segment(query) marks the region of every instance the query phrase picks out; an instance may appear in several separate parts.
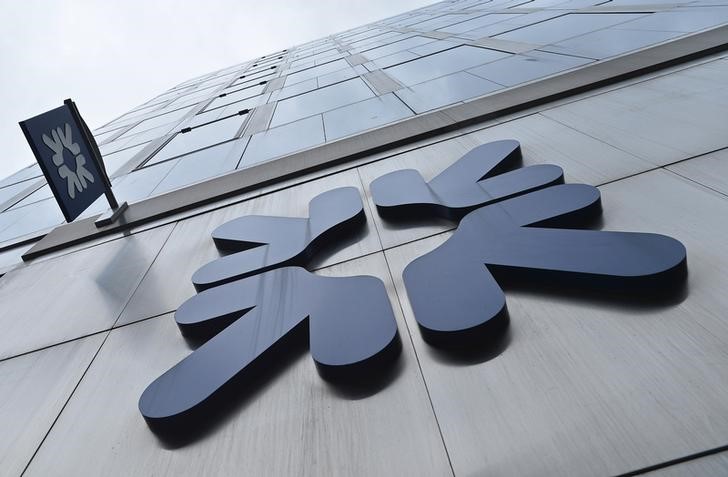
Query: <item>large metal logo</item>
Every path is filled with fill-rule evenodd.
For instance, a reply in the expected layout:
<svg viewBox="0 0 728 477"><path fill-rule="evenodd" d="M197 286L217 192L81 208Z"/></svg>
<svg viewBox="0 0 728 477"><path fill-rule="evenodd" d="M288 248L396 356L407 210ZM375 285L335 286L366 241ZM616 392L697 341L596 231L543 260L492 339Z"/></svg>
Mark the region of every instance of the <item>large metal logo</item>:
<svg viewBox="0 0 728 477"><path fill-rule="evenodd" d="M508 140L478 146L428 183L415 170L403 170L382 176L370 185L378 213L387 221L402 221L442 216L460 224L444 244L407 265L402 278L423 338L432 345L448 349L477 346L503 331L507 323L506 298L499 284L507 281L624 293L652 293L683 281L686 274L686 250L679 241L663 235L578 229L588 225L601 214L600 192L594 186L563 183L563 170L553 165L521 166L519 142ZM311 354L322 378L336 382L384 372L398 356L401 345L393 312L382 281L374 277L321 277L305 269L319 249L332 246L359 230L366 220L357 188L340 188L321 194L310 202L308 219L258 216L243 217L221 225L212 234L218 250L232 253L201 267L191 278L199 294L182 304L174 315L183 335L205 343L149 385L139 400L140 411L152 429L162 431L204 416L231 385L244 388L275 354L295 340L309 341Z"/></svg>

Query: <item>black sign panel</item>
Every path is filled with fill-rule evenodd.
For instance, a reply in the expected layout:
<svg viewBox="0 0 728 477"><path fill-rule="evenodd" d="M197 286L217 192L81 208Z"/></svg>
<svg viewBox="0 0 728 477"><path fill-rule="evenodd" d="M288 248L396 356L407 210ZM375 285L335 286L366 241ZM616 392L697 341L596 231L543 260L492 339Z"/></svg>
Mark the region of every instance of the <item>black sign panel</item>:
<svg viewBox="0 0 728 477"><path fill-rule="evenodd" d="M96 143L72 102L67 100L64 105L22 122L20 124L54 196L60 207L66 220L70 222L76 218L110 187L105 173L96 159L98 155Z"/></svg>

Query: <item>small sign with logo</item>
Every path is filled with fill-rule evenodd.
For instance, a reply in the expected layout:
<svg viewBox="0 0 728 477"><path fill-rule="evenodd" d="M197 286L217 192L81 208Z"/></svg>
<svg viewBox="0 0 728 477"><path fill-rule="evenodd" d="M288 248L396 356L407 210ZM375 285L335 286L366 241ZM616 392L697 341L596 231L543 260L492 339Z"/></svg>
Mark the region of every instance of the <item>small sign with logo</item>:
<svg viewBox="0 0 728 477"><path fill-rule="evenodd" d="M73 102L69 98L62 106L21 122L20 125L40 166L49 186L67 221L71 222L75 219L103 194L107 195L112 209L119 209L114 197L95 141Z"/></svg>

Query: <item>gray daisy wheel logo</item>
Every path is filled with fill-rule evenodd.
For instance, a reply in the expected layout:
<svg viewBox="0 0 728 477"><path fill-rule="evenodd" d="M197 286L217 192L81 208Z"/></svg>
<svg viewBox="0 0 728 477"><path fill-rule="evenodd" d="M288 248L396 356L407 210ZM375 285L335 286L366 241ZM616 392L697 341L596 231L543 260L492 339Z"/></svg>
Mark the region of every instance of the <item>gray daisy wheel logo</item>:
<svg viewBox="0 0 728 477"><path fill-rule="evenodd" d="M71 199L75 198L76 191L81 192L88 187L88 182L93 183L94 179L93 175L85 168L86 159L80 151L80 146L75 142L73 142L71 126L65 122L65 128L58 127L50 131L51 137L43 133L42 140L54 153L52 159L57 168L59 176L66 180L69 195ZM63 150L66 149L74 156L76 168L73 172L64 162L63 157Z"/></svg>

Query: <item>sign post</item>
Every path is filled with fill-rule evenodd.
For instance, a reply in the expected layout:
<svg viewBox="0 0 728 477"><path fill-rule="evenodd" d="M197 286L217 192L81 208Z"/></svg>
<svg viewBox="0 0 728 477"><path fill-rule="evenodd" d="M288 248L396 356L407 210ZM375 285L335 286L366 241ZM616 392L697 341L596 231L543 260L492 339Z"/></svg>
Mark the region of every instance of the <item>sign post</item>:
<svg viewBox="0 0 728 477"><path fill-rule="evenodd" d="M66 99L64 105L19 123L53 194L67 222L71 222L90 206L100 195L105 194L112 210L97 219L96 226L101 227L115 222L127 207L127 202L119 205L111 189L111 184L105 169L99 149L87 125L80 115L74 101Z"/></svg>

